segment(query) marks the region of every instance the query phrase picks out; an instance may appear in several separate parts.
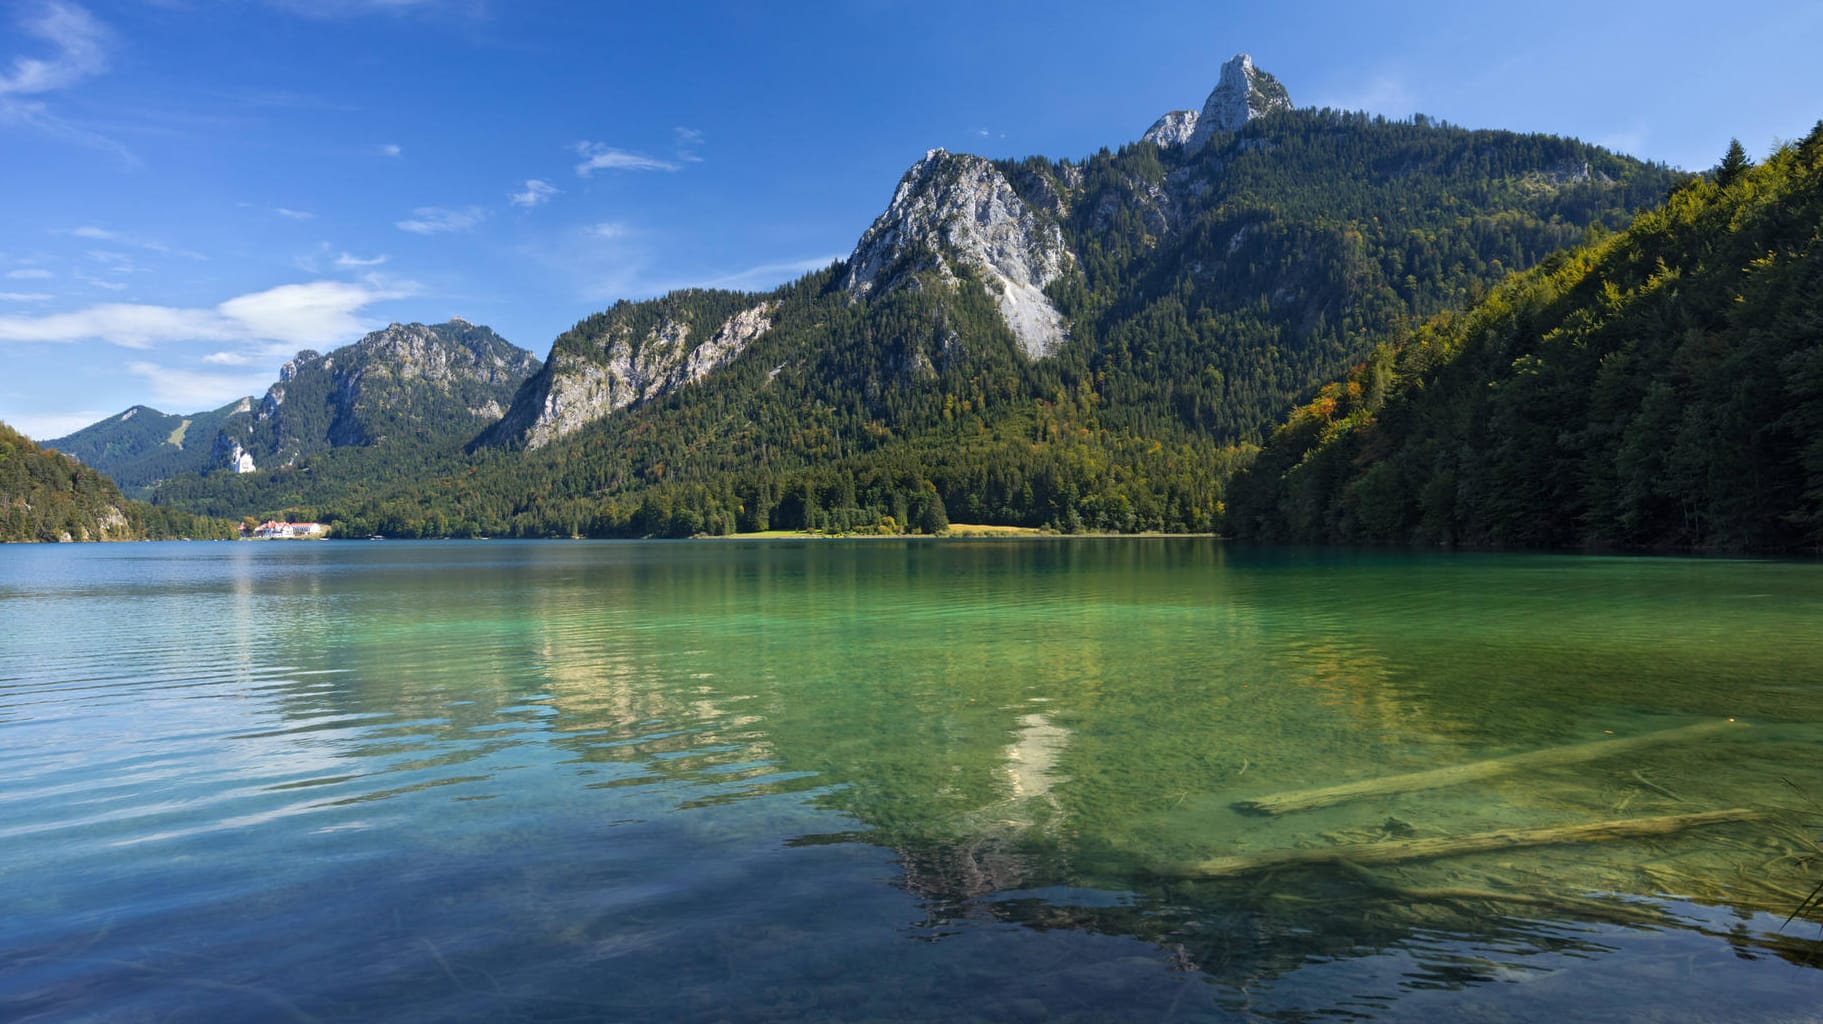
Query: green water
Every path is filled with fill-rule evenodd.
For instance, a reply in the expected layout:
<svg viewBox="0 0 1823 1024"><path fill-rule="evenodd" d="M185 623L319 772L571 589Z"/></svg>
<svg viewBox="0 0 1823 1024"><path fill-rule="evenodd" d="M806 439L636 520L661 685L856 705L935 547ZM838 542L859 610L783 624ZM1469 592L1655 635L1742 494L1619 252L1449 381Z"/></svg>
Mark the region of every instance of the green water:
<svg viewBox="0 0 1823 1024"><path fill-rule="evenodd" d="M1092 541L123 545L0 549L0 1020L41 1020L1565 1019L1814 1020L1823 1001L1818 914L1783 922L1823 877L1823 566L1812 563L1264 551L1165 539ZM1201 879L1188 865L1222 856L1382 844L1731 808L1765 817L1655 837L1445 857L1357 869L1331 864ZM1271 818L1235 809L1252 797L1729 720L1735 725L1707 738Z"/></svg>

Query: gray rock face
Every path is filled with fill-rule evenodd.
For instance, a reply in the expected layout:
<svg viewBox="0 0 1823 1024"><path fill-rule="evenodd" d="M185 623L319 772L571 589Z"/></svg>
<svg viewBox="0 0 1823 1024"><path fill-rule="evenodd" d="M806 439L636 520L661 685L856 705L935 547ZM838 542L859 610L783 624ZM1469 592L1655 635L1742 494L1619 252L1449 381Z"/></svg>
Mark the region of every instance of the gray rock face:
<svg viewBox="0 0 1823 1024"><path fill-rule="evenodd" d="M522 427L525 445L535 450L620 409L657 398L707 377L739 356L745 348L771 328L775 305L763 303L731 317L704 341L691 346L691 325L666 317L639 337L623 323L615 326L599 353L553 352L548 368L536 379L545 386L534 417Z"/></svg>
<svg viewBox="0 0 1823 1024"><path fill-rule="evenodd" d="M1199 112L1190 110L1171 111L1154 123L1142 137L1143 141L1151 142L1165 148L1185 145L1194 133L1199 119Z"/></svg>
<svg viewBox="0 0 1823 1024"><path fill-rule="evenodd" d="M994 164L982 158L935 149L905 173L887 210L864 233L850 257L842 286L857 297L890 292L916 272L932 270L953 281L957 264L965 265L986 284L1005 321L1029 357L1039 358L1054 352L1067 336L1063 318L1042 290L1069 269L1073 260L1059 226L1030 208Z"/></svg>
<svg viewBox="0 0 1823 1024"><path fill-rule="evenodd" d="M211 465L239 472L294 466L303 457L329 448L443 440L467 440L493 420L523 382L540 368L534 355L512 345L487 328L454 319L444 324L394 323L332 352L303 351L282 366L278 379L256 403L245 403L228 413L215 447Z"/></svg>
<svg viewBox="0 0 1823 1024"><path fill-rule="evenodd" d="M1256 67L1247 53L1240 53L1223 65L1218 84L1207 98L1200 112L1174 111L1159 119L1143 137L1163 147L1181 146L1191 152L1201 149L1215 133L1235 133L1251 120L1277 111L1292 109L1293 105L1283 85L1272 75Z"/></svg>

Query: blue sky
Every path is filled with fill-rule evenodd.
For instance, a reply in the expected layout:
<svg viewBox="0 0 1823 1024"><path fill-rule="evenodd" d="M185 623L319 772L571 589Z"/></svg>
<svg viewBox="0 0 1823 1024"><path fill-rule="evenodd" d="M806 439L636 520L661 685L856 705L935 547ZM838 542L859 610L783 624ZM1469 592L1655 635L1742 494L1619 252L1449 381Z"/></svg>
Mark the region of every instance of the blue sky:
<svg viewBox="0 0 1823 1024"><path fill-rule="evenodd" d="M613 302L691 285L766 288L847 254L911 162L936 145L994 156L1078 157L1135 139L1166 109L1199 107L1225 60L1243 49L1282 80L1296 103L1438 116L1466 126L1561 132L1692 170L1712 165L1734 135L1756 156L1823 119L1823 3L1591 3L1476 4L955 2L949 0L655 5L512 0L5 0L0 18L0 420L47 439L138 403L189 413L262 391L293 352L342 345L387 322L466 317L543 356L556 333Z"/></svg>

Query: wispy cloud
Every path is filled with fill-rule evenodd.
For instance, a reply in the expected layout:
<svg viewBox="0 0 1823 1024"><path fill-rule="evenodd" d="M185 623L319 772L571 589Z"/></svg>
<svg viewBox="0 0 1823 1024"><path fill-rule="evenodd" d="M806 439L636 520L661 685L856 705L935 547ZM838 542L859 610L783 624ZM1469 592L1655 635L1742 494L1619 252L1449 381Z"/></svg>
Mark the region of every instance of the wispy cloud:
<svg viewBox="0 0 1823 1024"><path fill-rule="evenodd" d="M383 144L376 147L376 151L379 155L390 158L398 158L402 156L402 147L397 144Z"/></svg>
<svg viewBox="0 0 1823 1024"><path fill-rule="evenodd" d="M38 6L36 13L21 20L24 33L50 43L55 52L50 58L15 56L10 71L0 75L0 96L33 95L64 89L107 69L106 30L82 7L70 3L48 2Z"/></svg>
<svg viewBox="0 0 1823 1024"><path fill-rule="evenodd" d="M5 275L8 279L17 280L39 280L50 279L55 276L51 271L40 268L22 268L10 271Z"/></svg>
<svg viewBox="0 0 1823 1024"><path fill-rule="evenodd" d="M680 164L594 142L582 141L575 144L573 150L584 159L575 169L578 176L587 178L597 170L658 171L676 171L680 169Z"/></svg>
<svg viewBox="0 0 1823 1024"><path fill-rule="evenodd" d="M9 412L5 419L8 424L34 440L41 442L51 439L64 437L101 420L111 414L100 410L85 410L66 413L28 414Z"/></svg>
<svg viewBox="0 0 1823 1024"><path fill-rule="evenodd" d="M0 301L26 303L47 301L54 297L47 293L5 292L0 292Z"/></svg>
<svg viewBox="0 0 1823 1024"><path fill-rule="evenodd" d="M424 207L416 208L412 218L395 222L395 227L407 232L424 235L470 230L487 217L487 211L479 206L468 206L460 208Z"/></svg>
<svg viewBox="0 0 1823 1024"><path fill-rule="evenodd" d="M631 229L625 224L620 222L601 222L587 227L585 231L590 236L603 239L617 239L626 237L631 233Z"/></svg>
<svg viewBox="0 0 1823 1024"><path fill-rule="evenodd" d="M314 213L285 207L274 207L272 211L279 216L288 219L302 221L314 219Z"/></svg>
<svg viewBox="0 0 1823 1024"><path fill-rule="evenodd" d="M46 0L26 8L29 13L18 19L22 35L48 43L49 55L14 56L9 68L0 73L0 125L21 125L70 142L112 152L128 165L137 164L137 157L114 139L71 121L54 111L44 97L71 87L107 69L110 34L84 7L59 0Z"/></svg>
<svg viewBox="0 0 1823 1024"><path fill-rule="evenodd" d="M93 225L86 225L71 229L66 233L73 237L89 240L114 242L165 255L173 255L204 262L209 258L204 254L193 250L174 247L159 240L145 238ZM109 257L97 256L95 251L90 251L90 257L106 261Z"/></svg>
<svg viewBox="0 0 1823 1024"><path fill-rule="evenodd" d="M682 162L691 163L702 162L702 157L697 153L704 141L704 133L700 130L677 125L674 129L677 158Z"/></svg>
<svg viewBox="0 0 1823 1024"><path fill-rule="evenodd" d="M128 364L127 371L147 381L154 405L166 408L191 409L216 407L237 397L261 393L270 383L269 373L222 374L170 367L147 361L136 361Z"/></svg>
<svg viewBox="0 0 1823 1024"><path fill-rule="evenodd" d="M539 179L528 179L525 183L524 191L511 194L509 199L513 205L530 208L538 206L550 200L561 191L550 183Z"/></svg>
<svg viewBox="0 0 1823 1024"><path fill-rule="evenodd" d="M118 272L138 272L140 268L136 267L129 256L123 253L106 250L89 250L86 254L90 260L108 267Z"/></svg>
<svg viewBox="0 0 1823 1024"><path fill-rule="evenodd" d="M367 258L357 257L347 252L342 252L337 257L334 262L338 268L348 269L372 267L386 263L389 257L385 254Z"/></svg>
<svg viewBox="0 0 1823 1024"><path fill-rule="evenodd" d="M178 307L124 303L101 304L70 312L33 316L0 316L0 342L64 343L95 340L140 350L168 342L267 342L290 347L322 346L357 337L364 327L359 314L372 303L414 295L415 287L405 283L319 281L281 286L228 299L213 307Z"/></svg>
<svg viewBox="0 0 1823 1024"><path fill-rule="evenodd" d="M844 258L842 254L815 257L762 264L712 279L686 282L663 290L668 291L684 287L698 287L719 288L740 291L762 291L798 278L807 273L820 270Z"/></svg>

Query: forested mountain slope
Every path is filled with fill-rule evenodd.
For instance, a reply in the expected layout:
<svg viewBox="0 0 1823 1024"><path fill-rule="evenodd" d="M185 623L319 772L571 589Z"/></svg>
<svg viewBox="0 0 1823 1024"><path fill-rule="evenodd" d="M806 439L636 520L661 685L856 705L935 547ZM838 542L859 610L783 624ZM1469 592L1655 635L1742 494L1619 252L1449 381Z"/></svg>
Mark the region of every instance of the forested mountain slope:
<svg viewBox="0 0 1823 1024"><path fill-rule="evenodd" d="M1555 257L1501 285L1472 310L1434 322L1397 344L1383 344L1363 363L1294 414L1232 490L1228 524L1241 537L1269 540L1760 551L1823 548L1823 130L1751 167L1736 145L1713 180L1694 181L1621 232Z"/></svg>
<svg viewBox="0 0 1823 1024"><path fill-rule="evenodd" d="M112 483L93 469L54 451L45 451L21 434L0 423L0 542L133 540L177 538L226 538L235 534L234 525L222 520L208 520L170 509L158 509L125 499Z"/></svg>
<svg viewBox="0 0 1823 1024"><path fill-rule="evenodd" d="M187 415L168 414L146 406L136 406L66 436L46 442L45 447L66 454L112 479L129 497L146 498L160 482L183 473L207 472L219 459L215 446L222 427L235 415L250 413L254 401L245 397L215 410Z"/></svg>
<svg viewBox="0 0 1823 1024"><path fill-rule="evenodd" d="M935 150L913 166L847 260L764 295L692 290L613 307L558 337L546 362L467 455L405 465L389 452L300 452L284 471L172 480L158 500L229 514L290 508L388 533L616 534L937 521L944 513L960 520L1125 530L1211 530L1230 470L1295 402L1391 337L1441 311L1472 301L1503 276L1659 200L1684 176L1571 140L1291 108L1283 87L1238 57L1194 123L1082 161L996 161Z"/></svg>
<svg viewBox="0 0 1823 1024"><path fill-rule="evenodd" d="M48 444L109 476L130 496L147 496L159 483L177 476L223 470L230 474L293 466L300 458L342 447L413 449L406 463L423 462L419 449L454 450L501 417L517 388L539 368L539 360L486 328L457 319L439 325L394 324L326 354L306 350L282 366L279 379L261 399L245 398L211 412L178 417L139 405Z"/></svg>

